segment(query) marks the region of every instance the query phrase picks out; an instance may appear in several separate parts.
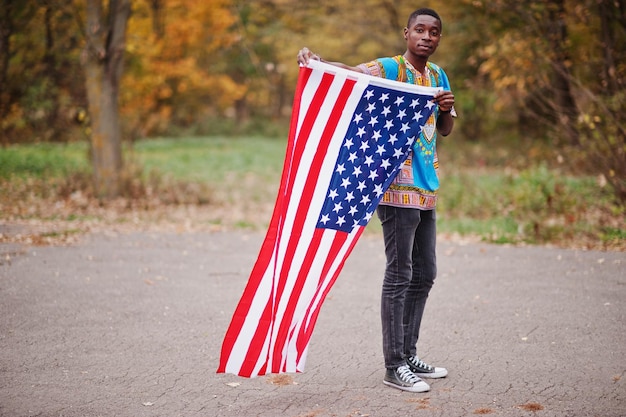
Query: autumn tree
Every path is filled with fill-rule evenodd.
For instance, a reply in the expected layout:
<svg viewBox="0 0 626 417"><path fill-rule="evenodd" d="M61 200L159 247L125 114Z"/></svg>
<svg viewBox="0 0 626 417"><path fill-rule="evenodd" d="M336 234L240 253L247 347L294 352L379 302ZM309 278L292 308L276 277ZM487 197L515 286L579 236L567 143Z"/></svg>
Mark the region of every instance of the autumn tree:
<svg viewBox="0 0 626 417"><path fill-rule="evenodd" d="M228 30L234 22L229 0L208 0L201 2L193 0L136 0L133 15L129 21L128 54L128 67L122 82L121 111L131 137L142 137L162 134L173 126L187 128L200 123L216 114L221 114L243 95L247 87L244 82L238 82L233 78L231 63L224 60L220 51L237 41L236 36Z"/></svg>
<svg viewBox="0 0 626 417"><path fill-rule="evenodd" d="M121 130L118 108L119 87L123 69L125 46L126 27L130 12L130 0L110 0L106 9L101 0L88 0L86 4L86 21L84 58L85 76L91 126L91 151L96 193L102 197L113 197L119 194L122 165Z"/></svg>

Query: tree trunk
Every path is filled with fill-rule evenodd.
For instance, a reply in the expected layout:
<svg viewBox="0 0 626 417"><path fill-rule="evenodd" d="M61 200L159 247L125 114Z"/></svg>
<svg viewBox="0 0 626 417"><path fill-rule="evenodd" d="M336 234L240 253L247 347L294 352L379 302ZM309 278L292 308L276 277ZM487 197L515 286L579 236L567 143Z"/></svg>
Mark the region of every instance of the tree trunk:
<svg viewBox="0 0 626 417"><path fill-rule="evenodd" d="M566 23L564 19L565 11L565 7L564 0L553 0L549 9L548 32L548 39L553 52L553 56L551 62L554 74L555 111L559 118L560 125L563 127L564 134L570 144L575 145L579 145L578 134L576 124L579 113L573 96L571 82L571 75L569 69L570 57L566 47L568 35Z"/></svg>
<svg viewBox="0 0 626 417"><path fill-rule="evenodd" d="M100 198L111 198L119 195L122 169L121 125L119 119L118 106L119 84L123 69L126 27L130 12L130 0L109 0L108 16L103 16L103 6L101 0L87 0L87 7L85 60L86 86L91 126L91 153L94 172L94 182L96 193Z"/></svg>
<svg viewBox="0 0 626 417"><path fill-rule="evenodd" d="M0 120L3 120L7 115L9 111L8 84L8 76L9 60L11 55L10 44L11 37L13 33L12 9L12 5L10 1L2 1L0 4ZM4 135L3 129L0 128L0 145L4 145L8 143L8 139Z"/></svg>
<svg viewBox="0 0 626 417"><path fill-rule="evenodd" d="M614 57L615 45L614 33L611 22L617 20L618 12L614 5L612 8L608 0L598 0L599 13L601 24L601 40L604 53L604 64L603 73L604 81L602 86L605 94L612 96L616 94L620 88L617 77L617 70Z"/></svg>

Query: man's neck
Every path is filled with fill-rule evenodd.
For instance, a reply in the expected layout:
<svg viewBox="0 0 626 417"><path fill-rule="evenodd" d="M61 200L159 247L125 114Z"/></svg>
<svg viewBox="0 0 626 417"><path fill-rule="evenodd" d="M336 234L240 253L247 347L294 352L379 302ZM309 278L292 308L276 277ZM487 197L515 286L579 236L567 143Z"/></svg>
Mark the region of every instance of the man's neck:
<svg viewBox="0 0 626 417"><path fill-rule="evenodd" d="M405 52L404 56L405 60L406 60L418 71L423 74L425 73L426 69L426 65L428 61L428 58L418 57L412 55Z"/></svg>

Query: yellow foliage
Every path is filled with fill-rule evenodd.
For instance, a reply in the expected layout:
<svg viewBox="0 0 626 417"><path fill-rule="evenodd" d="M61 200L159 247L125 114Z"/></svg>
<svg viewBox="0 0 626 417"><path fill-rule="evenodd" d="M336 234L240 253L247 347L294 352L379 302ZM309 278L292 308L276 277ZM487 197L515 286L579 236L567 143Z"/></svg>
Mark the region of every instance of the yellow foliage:
<svg viewBox="0 0 626 417"><path fill-rule="evenodd" d="M167 125L173 115L172 106L191 91L197 97L204 96L216 106L229 106L244 93L245 86L233 86L233 81L216 71L212 71L212 54L236 41L235 35L228 30L235 20L230 9L230 0L206 0L199 2L192 0L165 0L156 14L148 0L136 0L128 27L126 50L129 62L122 81L121 98L121 110L131 125L130 129L139 134L146 135ZM158 122L154 120L155 115L159 118Z"/></svg>

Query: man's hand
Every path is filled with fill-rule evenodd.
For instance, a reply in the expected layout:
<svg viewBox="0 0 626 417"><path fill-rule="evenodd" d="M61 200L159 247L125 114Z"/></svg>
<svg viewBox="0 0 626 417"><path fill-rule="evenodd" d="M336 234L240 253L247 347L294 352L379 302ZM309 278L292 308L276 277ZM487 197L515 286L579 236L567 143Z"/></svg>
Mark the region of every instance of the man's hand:
<svg viewBox="0 0 626 417"><path fill-rule="evenodd" d="M455 102L453 93L450 91L440 91L435 94L434 97L435 102L439 105L439 109L443 112L447 112L451 111L452 107L453 107Z"/></svg>
<svg viewBox="0 0 626 417"><path fill-rule="evenodd" d="M298 53L297 58L298 63L302 66L306 66L310 60L313 60L322 61L322 59L319 55L315 54L307 48L303 47Z"/></svg>

